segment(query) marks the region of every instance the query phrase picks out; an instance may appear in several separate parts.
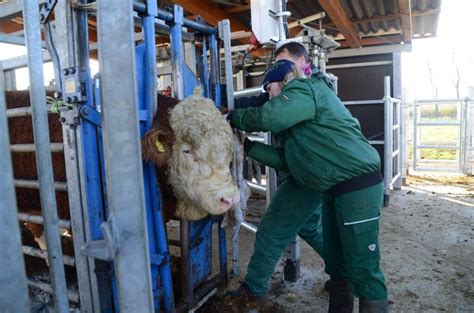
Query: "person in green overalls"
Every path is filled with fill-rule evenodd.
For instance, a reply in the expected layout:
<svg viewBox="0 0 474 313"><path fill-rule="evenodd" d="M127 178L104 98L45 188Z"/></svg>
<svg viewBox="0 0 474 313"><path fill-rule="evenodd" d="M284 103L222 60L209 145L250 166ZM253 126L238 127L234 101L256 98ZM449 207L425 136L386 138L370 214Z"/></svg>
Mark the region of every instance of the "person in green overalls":
<svg viewBox="0 0 474 313"><path fill-rule="evenodd" d="M261 131L272 131L278 138L282 148L274 148L246 140L244 146L250 156L277 169L286 170L292 175L279 186L271 203L258 228L254 251L249 263L244 283L236 290L230 292L230 296L257 298L265 295L269 278L284 248L295 234L315 225L311 222L312 212L305 208L314 208L314 201L321 201L315 197L314 191L322 192L322 206L323 256L326 271L331 277L329 312L353 312L353 293L360 299L360 312L388 312L387 292L383 273L380 267L379 220L383 197L383 190L379 155L362 134L359 123L352 116L332 90L323 75L314 75L310 78L300 78L294 64L286 59L274 63L267 72L263 84L269 95L269 100L263 106L234 110L228 117L232 127L248 132ZM301 196L301 188L307 189L307 197ZM295 191L300 194L294 198Z"/></svg>

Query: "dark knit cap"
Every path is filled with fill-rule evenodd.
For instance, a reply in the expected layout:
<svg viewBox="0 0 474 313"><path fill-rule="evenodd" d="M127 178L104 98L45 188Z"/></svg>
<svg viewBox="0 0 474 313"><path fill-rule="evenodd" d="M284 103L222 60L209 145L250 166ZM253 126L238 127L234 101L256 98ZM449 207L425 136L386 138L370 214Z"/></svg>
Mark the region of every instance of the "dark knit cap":
<svg viewBox="0 0 474 313"><path fill-rule="evenodd" d="M293 67L295 64L288 60L284 60L284 59L276 62L270 66L266 72L265 77L262 84L263 84L264 91L269 83L283 81L286 75L291 72Z"/></svg>

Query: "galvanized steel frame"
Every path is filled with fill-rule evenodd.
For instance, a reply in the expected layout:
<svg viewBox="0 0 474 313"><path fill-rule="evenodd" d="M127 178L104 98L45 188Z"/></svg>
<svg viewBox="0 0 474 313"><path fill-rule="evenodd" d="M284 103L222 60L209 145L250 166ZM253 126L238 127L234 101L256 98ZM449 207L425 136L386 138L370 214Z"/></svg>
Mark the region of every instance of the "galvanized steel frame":
<svg viewBox="0 0 474 313"><path fill-rule="evenodd" d="M39 7L38 1L31 1L23 0L23 11L24 25L28 55L28 66L30 81L30 98L32 110L33 131L35 144L41 205L43 216L46 241L48 248L48 256L50 271L50 278L52 282L54 299L56 311L61 312L69 312L69 307L67 296L67 291L65 274L63 264L61 243L59 235L59 230L52 164L48 123L46 104L46 94L44 86L43 71L43 62L41 53L42 47L41 43Z"/></svg>
<svg viewBox="0 0 474 313"><path fill-rule="evenodd" d="M0 174L0 193L2 196L2 201L0 201L0 219L3 224L0 228L0 245L3 251L0 254L0 268L5 269L0 272L0 307L7 312L17 312L26 313L30 312L24 259L21 250L21 239L19 225L17 221L17 206L15 192L15 188L13 182L13 172L11 156L9 146L8 123L6 115L6 102L4 90L4 76L1 61L0 63Z"/></svg>
<svg viewBox="0 0 474 313"><path fill-rule="evenodd" d="M108 224L115 242L109 242L115 249L114 258L120 309L127 312L154 312L153 303L149 253L143 181L143 173L138 124L137 85L136 81L133 13L131 0L119 2L109 0L99 1L98 17L99 53L101 80L101 98L103 114L103 130L108 200L110 212ZM129 74L123 77L123 73Z"/></svg>
<svg viewBox="0 0 474 313"><path fill-rule="evenodd" d="M462 99L429 99L415 100L413 106L413 156L412 165L414 171L450 172L468 173L469 172L466 166L467 156L467 151L469 151L471 145L468 132L469 108L472 101L468 98ZM420 143L420 131L423 126L457 126L457 140L456 145L452 146L430 145L424 145ZM442 104L458 104L456 109L457 117L455 122L420 122L421 118L421 112L419 108L425 105L432 105L437 103ZM424 160L423 163L443 163L447 164L452 163L458 165L452 168L447 168L419 166L419 149L456 150L456 158L454 161L446 160Z"/></svg>

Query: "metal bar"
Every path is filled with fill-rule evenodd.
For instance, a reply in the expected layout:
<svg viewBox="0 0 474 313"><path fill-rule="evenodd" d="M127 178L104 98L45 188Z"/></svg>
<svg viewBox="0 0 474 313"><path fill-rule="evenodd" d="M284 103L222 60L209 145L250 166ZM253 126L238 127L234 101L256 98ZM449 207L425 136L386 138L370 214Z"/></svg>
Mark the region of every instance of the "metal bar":
<svg viewBox="0 0 474 313"><path fill-rule="evenodd" d="M42 216L23 213L18 213L18 220L22 221L23 222L30 222L36 224L43 225L44 220ZM71 223L69 220L59 219L58 224L60 228L71 229Z"/></svg>
<svg viewBox="0 0 474 313"><path fill-rule="evenodd" d="M244 228L255 234L257 231L257 227L247 222L243 221L240 225Z"/></svg>
<svg viewBox="0 0 474 313"><path fill-rule="evenodd" d="M28 65L28 60L27 55L23 55L16 57L7 59L2 61L3 65L3 70L6 71L15 69L25 67ZM41 55L43 62L46 62L51 61L51 58L48 51L47 50L43 50L42 52L41 50Z"/></svg>
<svg viewBox="0 0 474 313"><path fill-rule="evenodd" d="M50 284L49 284L42 282L35 281L28 279L27 283L30 287L44 291L50 294L53 294L53 289ZM70 301L75 303L79 303L79 295L76 291L68 290L67 291L67 297Z"/></svg>
<svg viewBox="0 0 474 313"><path fill-rule="evenodd" d="M417 99L416 101L419 105L442 104L446 104L452 102L460 102L464 100L462 99L448 98L446 99L434 99L436 100L430 99Z"/></svg>
<svg viewBox="0 0 474 313"><path fill-rule="evenodd" d="M369 140L369 144L374 145L383 145L384 143L384 141L382 140Z"/></svg>
<svg viewBox="0 0 474 313"><path fill-rule="evenodd" d="M0 42L3 43L18 45L24 46L25 44L25 38L21 36L15 36L11 35L3 34L0 33ZM1 3L0 5L1 7Z"/></svg>
<svg viewBox="0 0 474 313"><path fill-rule="evenodd" d="M336 69L347 68L364 67L377 66L386 65L390 65L394 63L391 61L375 61L373 62L368 62L352 63L342 64L332 65L326 66L326 69Z"/></svg>
<svg viewBox="0 0 474 313"><path fill-rule="evenodd" d="M392 158L396 157L398 154L399 156L400 150L397 150L392 153Z"/></svg>
<svg viewBox="0 0 474 313"><path fill-rule="evenodd" d="M48 254L46 250L38 249L33 247L27 246L22 246L22 248L23 254L43 259L47 260L48 258ZM74 267L75 265L75 258L71 256L63 255L63 260L64 264L70 266Z"/></svg>
<svg viewBox="0 0 474 313"><path fill-rule="evenodd" d="M453 149L458 150L462 147L458 146L447 146L429 145L417 145L416 148L421 149Z"/></svg>
<svg viewBox="0 0 474 313"><path fill-rule="evenodd" d="M417 126L460 126L461 124L461 122L421 122L417 123Z"/></svg>
<svg viewBox="0 0 474 313"><path fill-rule="evenodd" d="M417 169L417 159L418 155L417 155L418 135L417 125L418 117L418 108L417 110L418 104L416 100L414 101L413 112L413 157L413 170L416 171Z"/></svg>
<svg viewBox="0 0 474 313"><path fill-rule="evenodd" d="M135 61L134 32L132 9L132 0L124 1L104 0L99 2L98 16L99 52L100 71L102 79L100 89L101 93L105 163L108 202L110 211L109 222L119 245L116 250L114 267L117 280L120 310L126 312L153 312L153 303L147 228L146 222L142 164L140 147L136 73Z"/></svg>
<svg viewBox="0 0 474 313"><path fill-rule="evenodd" d="M458 169L448 168L418 168L417 171L435 172L458 172Z"/></svg>
<svg viewBox="0 0 474 313"><path fill-rule="evenodd" d="M32 107L30 106L26 106L28 107L23 107L11 109L6 110L6 115L8 118L17 117L23 117L32 116ZM47 111L48 113L51 112L51 107L49 104L47 107Z"/></svg>
<svg viewBox="0 0 474 313"><path fill-rule="evenodd" d="M64 313L69 312L69 306L67 298L67 291L65 273L62 258L62 251L59 231L54 181L48 123L47 110L45 105L46 101L46 94L44 86L42 50L40 29L40 21L38 1L33 1L23 0L23 18L26 38L28 57L28 66L30 82L30 97L32 112L33 131L36 150L36 158L41 205L43 214L46 242L48 249L48 256L50 271L50 276L53 288L55 308L57 312Z"/></svg>
<svg viewBox="0 0 474 313"><path fill-rule="evenodd" d="M38 180L29 180L15 179L14 182L15 187L22 188L35 189L39 189L43 188L43 184L42 180L36 181ZM60 191L67 191L67 183L63 182L53 182L52 187L54 184L54 189Z"/></svg>
<svg viewBox="0 0 474 313"><path fill-rule="evenodd" d="M11 0L4 2L0 3L0 21L14 19L12 18L18 17L22 15L22 4L20 0Z"/></svg>
<svg viewBox="0 0 474 313"><path fill-rule="evenodd" d="M265 186L251 182L251 181L246 180L247 183L250 188L257 191L265 193L267 189L266 186Z"/></svg>
<svg viewBox="0 0 474 313"><path fill-rule="evenodd" d="M189 221L185 220L180 220L180 228L181 250L181 284L182 298L187 305L188 309L194 308L193 282L193 278L191 272L191 256L190 251L191 249L190 245L189 228L190 228Z"/></svg>
<svg viewBox="0 0 474 313"><path fill-rule="evenodd" d="M221 102L220 87L220 52L218 46L217 40L215 34L209 36L210 64L210 80L209 78L210 86L210 95L216 104L217 107L220 107Z"/></svg>
<svg viewBox="0 0 474 313"><path fill-rule="evenodd" d="M399 173L395 175L392 179L392 184L396 181L401 177L401 173Z"/></svg>
<svg viewBox="0 0 474 313"><path fill-rule="evenodd" d="M248 96L257 95L263 92L263 90L261 86L257 86L259 87L254 87L236 91L234 91L234 96L235 98L244 97Z"/></svg>
<svg viewBox="0 0 474 313"><path fill-rule="evenodd" d="M346 101L342 103L347 106L348 105L361 105L378 104L384 104L384 100L383 99L381 100L370 100L352 101Z"/></svg>
<svg viewBox="0 0 474 313"><path fill-rule="evenodd" d="M225 74L227 106L228 106L229 110L234 110L234 99L233 76L232 58L231 51L230 28L230 21L227 19L219 22L219 35L224 45L224 64Z"/></svg>
<svg viewBox="0 0 474 313"><path fill-rule="evenodd" d="M450 163L454 164L458 162L457 160L441 159L424 159L419 161L421 163L435 163L452 164Z"/></svg>
<svg viewBox="0 0 474 313"><path fill-rule="evenodd" d="M30 312L24 260L21 251L21 239L19 225L16 219L17 207L14 184L13 183L13 172L11 156L9 149L9 145L8 122L5 114L6 110L6 102L4 90L2 63L0 61L0 174L0 192L2 199L0 202L0 221L2 221L2 227L0 227L0 245L2 249L0 256L0 275L0 307L7 312L16 312L25 313Z"/></svg>
<svg viewBox="0 0 474 313"><path fill-rule="evenodd" d="M15 145L10 145L10 148L11 152L35 152L35 145L33 144L13 144ZM64 148L63 144L61 143L51 143L50 146L51 152L62 152Z"/></svg>
<svg viewBox="0 0 474 313"><path fill-rule="evenodd" d="M179 100L183 100L185 96L184 91L184 76L183 70L184 58L183 51L182 34L181 34L183 23L183 7L174 4L173 9L174 7L173 23L171 27L171 42L172 76L174 96Z"/></svg>
<svg viewBox="0 0 474 313"><path fill-rule="evenodd" d="M217 227L218 231L219 253L219 262L220 274L224 276L225 282L226 284L228 279L227 270L227 249L226 234L225 229L221 227L221 225L222 219L220 219Z"/></svg>
<svg viewBox="0 0 474 313"><path fill-rule="evenodd" d="M392 185L391 183L392 179L392 160L393 138L393 132L392 128L393 122L392 113L393 107L390 101L390 76L385 76L384 79L384 143L385 141L384 148L384 205L388 205L389 201L390 192Z"/></svg>

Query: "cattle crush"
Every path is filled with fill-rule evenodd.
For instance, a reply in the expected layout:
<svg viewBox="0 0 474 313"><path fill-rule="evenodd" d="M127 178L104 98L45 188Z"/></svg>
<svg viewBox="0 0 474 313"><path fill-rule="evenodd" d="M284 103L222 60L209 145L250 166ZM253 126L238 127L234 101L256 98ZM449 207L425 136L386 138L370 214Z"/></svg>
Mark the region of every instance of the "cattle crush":
<svg viewBox="0 0 474 313"><path fill-rule="evenodd" d="M224 228L219 227L223 216L211 216L194 221L181 219L179 240L168 240L162 209L170 197L170 189L159 176L164 173L150 163L142 161L140 140L152 126L154 115L158 123L168 112L167 98L157 95L155 41L157 32L170 38L174 98L181 100L191 95L196 86L200 86L203 96L212 99L218 107L223 96L231 107L233 99L232 74L228 64L224 65L225 73L221 73L220 48L223 43L226 55L230 54L230 30L228 21L221 22L218 29L199 22L183 18L183 9L175 4L172 12L157 9L156 1L134 2L101 1L95 11L86 10L87 6L45 2L38 7L35 2L23 1L23 12L28 55L26 63L10 65L5 61L0 72L0 133L9 135L1 140L1 172L12 174L3 176L0 187L8 201L2 201L10 213L2 222L9 225L0 232L11 237L6 244L13 250L10 261L18 265L10 270L19 286L10 295L16 312L28 311L28 287L52 294L52 304L57 312L68 312L73 304L83 312L114 312L120 309L139 312L182 312L199 308L228 278L226 236ZM87 14L95 14L98 19L100 73L91 77L89 60L95 48L89 46L87 30ZM30 91L4 91L3 74L22 66L28 66L30 78ZM44 90L41 28L44 32L49 55L55 67L55 93ZM196 68L192 69L184 62L183 40L193 45ZM219 254L218 270L213 270L212 257L213 250ZM239 197L222 195L223 203L231 205ZM21 228L22 242L10 234L18 232L18 220ZM135 27L140 27L141 40L135 44ZM170 252L170 246L175 246L179 253L174 257ZM50 25L53 9L55 28ZM226 88L221 90L223 78L227 81ZM47 279L37 278L49 271ZM10 214L16 206L19 214ZM218 240L212 241L214 229ZM234 262L238 260L238 253L234 253ZM157 188L157 180L163 188Z"/></svg>

